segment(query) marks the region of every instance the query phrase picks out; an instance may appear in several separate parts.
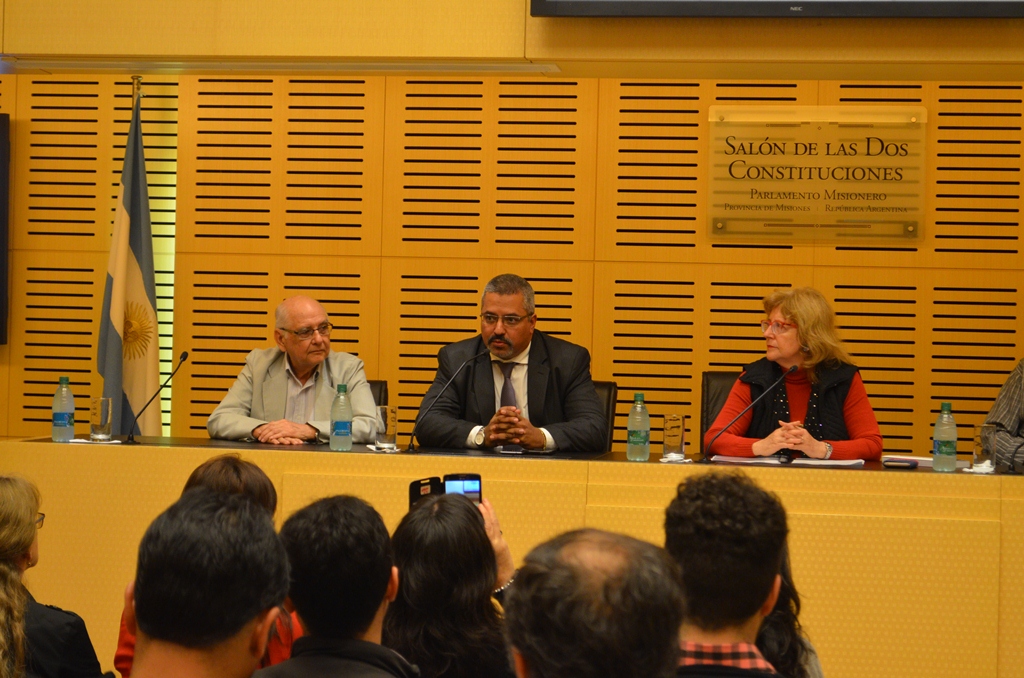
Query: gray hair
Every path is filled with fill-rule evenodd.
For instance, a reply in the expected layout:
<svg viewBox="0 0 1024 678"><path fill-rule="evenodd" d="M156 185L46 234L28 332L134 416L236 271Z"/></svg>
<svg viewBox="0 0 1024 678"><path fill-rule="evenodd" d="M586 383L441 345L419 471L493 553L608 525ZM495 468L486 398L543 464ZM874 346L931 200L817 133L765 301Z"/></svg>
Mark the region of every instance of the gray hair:
<svg viewBox="0 0 1024 678"><path fill-rule="evenodd" d="M522 293L525 308L528 315L533 315L535 311L534 290L528 281L515 274L507 273L496 276L489 281L485 287L481 297L481 307L486 295L490 293L502 296L507 296Z"/></svg>

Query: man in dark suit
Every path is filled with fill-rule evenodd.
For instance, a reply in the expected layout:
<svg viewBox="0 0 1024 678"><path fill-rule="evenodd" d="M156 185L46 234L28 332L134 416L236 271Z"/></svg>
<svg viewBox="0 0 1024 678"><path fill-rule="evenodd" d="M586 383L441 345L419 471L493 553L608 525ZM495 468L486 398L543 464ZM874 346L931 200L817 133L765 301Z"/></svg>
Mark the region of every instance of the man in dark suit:
<svg viewBox="0 0 1024 678"><path fill-rule="evenodd" d="M422 414L437 397L437 403L417 424L417 436L423 446L449 448L480 448L514 444L529 450L605 452L606 419L590 375L590 356L586 349L537 331L533 289L525 279L513 274L502 274L491 280L484 289L481 305L481 335L442 348L438 355L438 372L420 407ZM455 372L459 372L447 390L441 390Z"/></svg>

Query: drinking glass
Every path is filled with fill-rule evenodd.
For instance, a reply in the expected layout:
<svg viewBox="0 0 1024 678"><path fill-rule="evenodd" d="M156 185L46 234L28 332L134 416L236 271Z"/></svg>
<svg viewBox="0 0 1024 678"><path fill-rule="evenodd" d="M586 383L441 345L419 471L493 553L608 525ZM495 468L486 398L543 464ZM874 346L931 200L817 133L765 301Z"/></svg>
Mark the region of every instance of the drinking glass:
<svg viewBox="0 0 1024 678"><path fill-rule="evenodd" d="M95 441L109 441L111 438L112 427L111 414L112 398L108 397L93 397L91 400L90 415L90 440Z"/></svg>
<svg viewBox="0 0 1024 678"><path fill-rule="evenodd" d="M972 471L977 474L984 474L995 473L994 458L996 425L992 424L984 424L974 427L974 443Z"/></svg>
<svg viewBox="0 0 1024 678"><path fill-rule="evenodd" d="M685 457L683 453L684 419L677 414L669 414L664 417L663 436L663 452L662 459L668 461L675 461L684 459Z"/></svg>
<svg viewBox="0 0 1024 678"><path fill-rule="evenodd" d="M377 406L375 447L379 451L390 453L397 452L396 437L397 439L397 406Z"/></svg>

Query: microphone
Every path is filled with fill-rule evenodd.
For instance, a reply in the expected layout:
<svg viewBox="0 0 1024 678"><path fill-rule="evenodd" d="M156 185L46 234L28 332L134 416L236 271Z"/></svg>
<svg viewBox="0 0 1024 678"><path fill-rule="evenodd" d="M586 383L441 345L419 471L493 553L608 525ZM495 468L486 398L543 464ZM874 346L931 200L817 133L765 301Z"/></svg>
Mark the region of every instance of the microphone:
<svg viewBox="0 0 1024 678"><path fill-rule="evenodd" d="M755 405L776 388L779 384L783 382L786 376L796 371L799 368L794 364L780 377L759 396L755 399L737 415L721 430L714 436L709 444L705 448L702 462L709 462L711 448L715 441L740 418L745 414Z"/></svg>
<svg viewBox="0 0 1024 678"><path fill-rule="evenodd" d="M415 432L419 422L433 407L439 399L467 364L474 361L480 357L490 353L489 348L464 361L458 368L452 376L444 385L440 391L431 402L426 409L417 415L413 428L410 434L409 445L404 451L408 453L415 452L414 440Z"/></svg>
<svg viewBox="0 0 1024 678"><path fill-rule="evenodd" d="M146 404L135 417L127 437L123 443L129 445L140 444L134 437L134 430L141 415L159 394L188 358L188 351L183 351L179 358L179 362L170 375L163 383Z"/></svg>

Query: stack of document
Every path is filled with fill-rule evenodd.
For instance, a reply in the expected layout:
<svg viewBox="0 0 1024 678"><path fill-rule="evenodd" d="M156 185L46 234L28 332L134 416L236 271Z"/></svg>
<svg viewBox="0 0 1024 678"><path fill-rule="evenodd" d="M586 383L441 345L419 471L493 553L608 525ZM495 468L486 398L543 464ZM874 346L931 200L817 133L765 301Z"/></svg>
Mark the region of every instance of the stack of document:
<svg viewBox="0 0 1024 678"><path fill-rule="evenodd" d="M831 459L818 459L806 457L797 457L785 465L827 468L833 467L858 468L864 466L864 460L860 459L847 460ZM715 455L710 460L715 463L726 463L779 466L784 465L778 457L773 456L765 457L741 457L721 455Z"/></svg>

